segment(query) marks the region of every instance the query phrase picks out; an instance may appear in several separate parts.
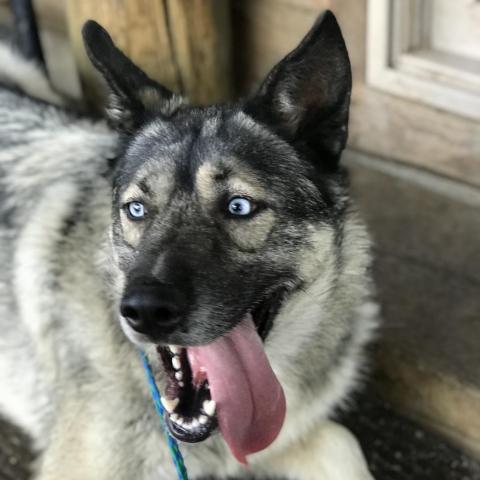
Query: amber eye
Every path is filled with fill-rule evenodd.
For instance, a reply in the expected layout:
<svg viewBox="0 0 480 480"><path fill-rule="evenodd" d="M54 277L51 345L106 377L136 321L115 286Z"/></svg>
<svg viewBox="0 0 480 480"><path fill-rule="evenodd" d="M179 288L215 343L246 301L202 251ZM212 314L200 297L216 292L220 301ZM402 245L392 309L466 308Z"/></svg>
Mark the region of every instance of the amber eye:
<svg viewBox="0 0 480 480"><path fill-rule="evenodd" d="M146 214L144 204L138 201L133 201L128 203L124 206L124 207L127 214L128 218L134 221L138 221L144 219L145 215Z"/></svg>

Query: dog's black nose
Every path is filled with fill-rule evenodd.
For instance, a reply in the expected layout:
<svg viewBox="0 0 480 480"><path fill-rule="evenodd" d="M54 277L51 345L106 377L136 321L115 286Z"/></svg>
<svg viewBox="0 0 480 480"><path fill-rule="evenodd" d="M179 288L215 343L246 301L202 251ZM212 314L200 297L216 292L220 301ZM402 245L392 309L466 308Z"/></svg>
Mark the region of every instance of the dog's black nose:
<svg viewBox="0 0 480 480"><path fill-rule="evenodd" d="M165 334L172 333L177 327L181 320L186 308L186 301L182 294L176 289L163 285L145 285L131 288L126 291L121 302L120 309L121 315L125 317L130 327L138 332L155 337Z"/></svg>

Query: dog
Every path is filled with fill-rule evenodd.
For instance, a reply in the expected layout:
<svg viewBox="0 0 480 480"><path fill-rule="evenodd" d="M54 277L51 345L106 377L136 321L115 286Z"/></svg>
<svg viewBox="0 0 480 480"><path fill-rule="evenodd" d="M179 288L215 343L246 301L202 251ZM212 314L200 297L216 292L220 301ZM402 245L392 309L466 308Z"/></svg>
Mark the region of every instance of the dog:
<svg viewBox="0 0 480 480"><path fill-rule="evenodd" d="M351 73L347 49L333 13L323 13L297 48L275 66L254 94L233 104L197 107L151 79L116 47L106 31L92 20L84 25L83 34L87 55L109 86L108 123L75 114L51 102L61 103L34 66L0 47L0 65L10 64L0 72L1 271L0 278L0 413L30 434L38 454L33 477L38 480L106 480L175 478L175 472L149 392L138 350L144 350L161 391L169 433L179 440L190 478L279 478L297 480L363 480L372 478L355 437L343 427L328 418L360 381L366 363L364 351L376 327L378 314L370 274L370 239L348 195L348 175L338 162L346 143L351 85Z"/></svg>

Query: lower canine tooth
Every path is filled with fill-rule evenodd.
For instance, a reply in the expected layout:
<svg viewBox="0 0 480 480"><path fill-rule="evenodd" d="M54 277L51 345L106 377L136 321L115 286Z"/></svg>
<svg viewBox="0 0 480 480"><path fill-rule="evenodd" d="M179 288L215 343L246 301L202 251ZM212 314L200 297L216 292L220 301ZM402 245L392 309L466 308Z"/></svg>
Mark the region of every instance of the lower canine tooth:
<svg viewBox="0 0 480 480"><path fill-rule="evenodd" d="M179 398L171 399L169 399L165 397L161 397L161 401L165 409L166 409L168 413L172 413L175 409L177 406L179 402Z"/></svg>
<svg viewBox="0 0 480 480"><path fill-rule="evenodd" d="M176 373L175 371L175 378L180 381L183 377L183 373L181 371L177 371Z"/></svg>
<svg viewBox="0 0 480 480"><path fill-rule="evenodd" d="M170 351L174 354L179 354L180 352L180 347L178 347L174 345L169 345L169 347Z"/></svg>
<svg viewBox="0 0 480 480"><path fill-rule="evenodd" d="M216 404L214 400L205 400L202 405L203 407L204 412L209 416L213 416L215 412Z"/></svg>
<svg viewBox="0 0 480 480"><path fill-rule="evenodd" d="M200 424L199 420L195 418L195 419L192 420L192 427L194 428L198 428Z"/></svg>
<svg viewBox="0 0 480 480"><path fill-rule="evenodd" d="M181 364L180 360L178 356L174 356L171 361L172 361L173 368L176 370L179 370L181 368Z"/></svg>
<svg viewBox="0 0 480 480"><path fill-rule="evenodd" d="M208 421L208 417L205 415L201 415L199 418L199 423L203 425L205 425Z"/></svg>

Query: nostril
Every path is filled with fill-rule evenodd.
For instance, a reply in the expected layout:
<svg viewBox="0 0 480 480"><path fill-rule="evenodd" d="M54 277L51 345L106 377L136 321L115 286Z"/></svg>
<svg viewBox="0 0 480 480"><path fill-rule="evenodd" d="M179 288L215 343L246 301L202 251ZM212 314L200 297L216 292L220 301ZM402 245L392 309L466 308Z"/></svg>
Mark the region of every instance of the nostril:
<svg viewBox="0 0 480 480"><path fill-rule="evenodd" d="M122 304L121 311L122 316L123 316L132 320L137 320L139 319L139 315L137 310L133 307L128 305L124 306Z"/></svg>
<svg viewBox="0 0 480 480"><path fill-rule="evenodd" d="M126 319L129 325L133 328L137 330L143 328L143 320L140 313L139 309L137 308L129 302L124 302L121 304L120 311L121 315Z"/></svg>

